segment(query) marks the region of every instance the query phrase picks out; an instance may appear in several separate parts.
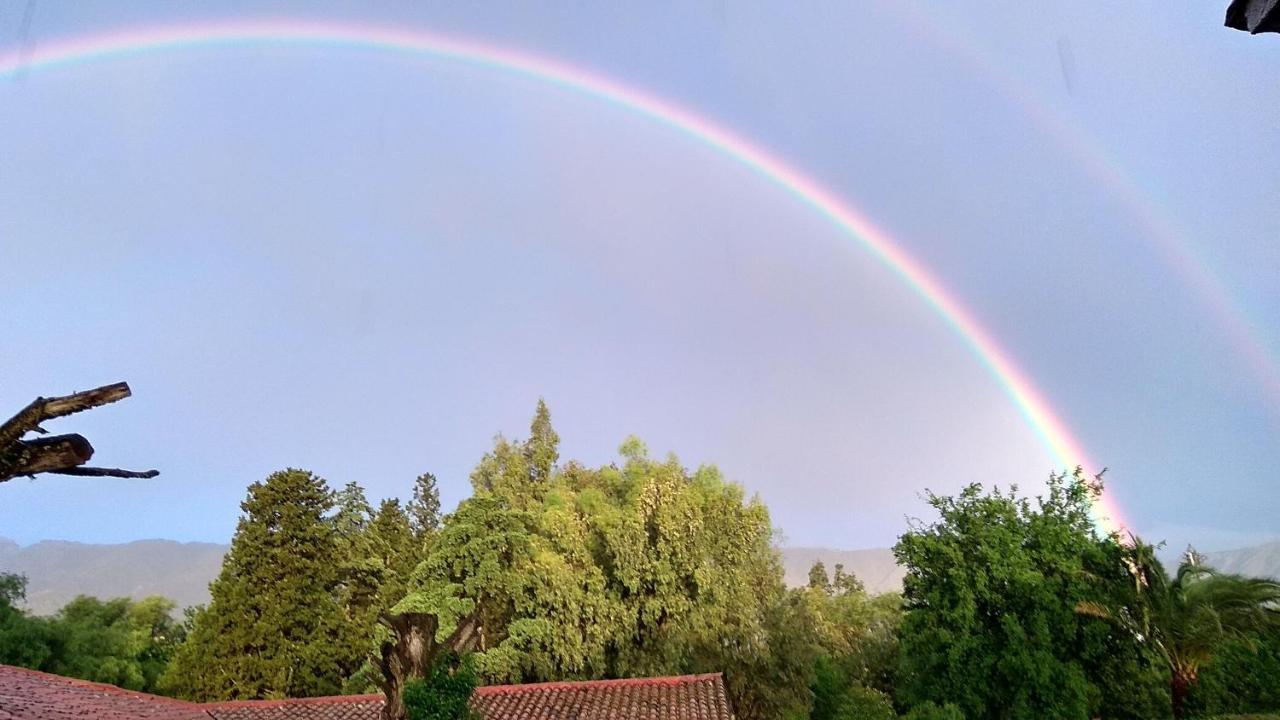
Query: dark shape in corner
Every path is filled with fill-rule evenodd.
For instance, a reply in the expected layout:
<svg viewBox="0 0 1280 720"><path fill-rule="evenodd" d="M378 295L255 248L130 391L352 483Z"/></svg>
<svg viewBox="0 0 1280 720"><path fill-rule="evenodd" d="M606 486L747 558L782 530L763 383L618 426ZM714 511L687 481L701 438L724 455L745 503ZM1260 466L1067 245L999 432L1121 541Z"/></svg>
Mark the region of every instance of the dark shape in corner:
<svg viewBox="0 0 1280 720"><path fill-rule="evenodd" d="M1280 32L1280 0L1233 0L1227 10L1225 21L1227 27L1244 31L1254 34L1266 32Z"/></svg>

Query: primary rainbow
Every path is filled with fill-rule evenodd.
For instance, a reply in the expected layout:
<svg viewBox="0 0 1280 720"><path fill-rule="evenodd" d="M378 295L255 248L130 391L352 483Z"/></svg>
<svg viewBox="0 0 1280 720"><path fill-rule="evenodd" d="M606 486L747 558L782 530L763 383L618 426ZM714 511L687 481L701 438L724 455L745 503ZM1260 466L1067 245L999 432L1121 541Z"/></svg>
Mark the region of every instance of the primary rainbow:
<svg viewBox="0 0 1280 720"><path fill-rule="evenodd" d="M836 194L761 147L706 118L676 104L588 70L497 45L413 30L341 23L271 20L209 23L141 28L70 38L0 55L0 79L28 72L161 51L206 47L235 47L267 44L350 48L411 54L453 61L527 77L602 100L672 128L741 163L819 213L860 244L927 302L949 325L1010 398L1060 467L1097 468L1028 378L982 326L941 283L860 212L843 202ZM1104 531L1120 531L1124 526L1122 515L1110 495L1103 494L1094 504L1095 520Z"/></svg>

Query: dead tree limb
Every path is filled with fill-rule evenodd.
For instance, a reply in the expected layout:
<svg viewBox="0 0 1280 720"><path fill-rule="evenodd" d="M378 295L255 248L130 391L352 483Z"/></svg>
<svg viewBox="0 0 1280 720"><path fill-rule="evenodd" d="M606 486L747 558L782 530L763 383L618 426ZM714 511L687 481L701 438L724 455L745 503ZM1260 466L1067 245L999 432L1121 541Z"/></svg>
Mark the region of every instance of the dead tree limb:
<svg viewBox="0 0 1280 720"><path fill-rule="evenodd" d="M41 423L121 400L130 396L131 392L127 384L122 382L60 397L39 397L0 426L0 482L21 476L33 476L38 473L54 473L70 475L148 478L159 474L154 470L142 472L108 468L81 468L93 455L93 446L82 436L73 434L22 439L27 433L34 432L42 435L46 433Z"/></svg>
<svg viewBox="0 0 1280 720"><path fill-rule="evenodd" d="M16 476L28 475L81 465L87 462L92 456L94 451L92 446L83 436L75 434L34 438L27 441L17 441L12 447L12 460L8 470L0 470L0 481Z"/></svg>
<svg viewBox="0 0 1280 720"><path fill-rule="evenodd" d="M132 471L114 468L82 467L66 467L47 471L48 473L72 476L93 477L112 477L138 479L149 479L159 475L159 471L154 469L146 471Z"/></svg>
<svg viewBox="0 0 1280 720"><path fill-rule="evenodd" d="M40 431L39 424L47 420L66 416L92 408L122 400L132 395L130 389L125 381L65 396L47 398L39 397L10 419L0 426L0 448L4 448L16 441L30 431Z"/></svg>

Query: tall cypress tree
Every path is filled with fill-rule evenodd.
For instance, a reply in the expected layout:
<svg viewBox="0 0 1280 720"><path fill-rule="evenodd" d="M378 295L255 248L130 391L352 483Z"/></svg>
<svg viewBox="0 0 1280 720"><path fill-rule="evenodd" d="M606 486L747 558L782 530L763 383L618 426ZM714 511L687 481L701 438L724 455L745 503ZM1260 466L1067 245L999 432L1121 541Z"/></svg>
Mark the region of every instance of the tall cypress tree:
<svg viewBox="0 0 1280 720"><path fill-rule="evenodd" d="M332 524L326 517L334 508L333 494L322 479L306 471L291 469L272 474L265 481L252 484L241 506L243 513L218 578L211 585L212 604L196 615L191 636L177 652L166 679L167 688L181 695L201 701L215 700L318 696L337 693L350 671L350 626L344 621L337 542Z"/></svg>
<svg viewBox="0 0 1280 720"><path fill-rule="evenodd" d="M388 610L406 594L410 577L415 567L422 559L422 553L415 539L410 519L396 498L384 499L370 522L368 531L372 555L382 569L382 581L378 590L379 610Z"/></svg>
<svg viewBox="0 0 1280 720"><path fill-rule="evenodd" d="M420 545L439 528L441 520L441 504L435 476L430 473L425 473L416 478L412 498L406 507L415 538Z"/></svg>
<svg viewBox="0 0 1280 720"><path fill-rule="evenodd" d="M539 398L530 428L530 435L525 444L525 453L529 463L530 479L536 482L546 482L550 480L551 473L559 458L558 447L560 438L552 426L549 410L544 400Z"/></svg>

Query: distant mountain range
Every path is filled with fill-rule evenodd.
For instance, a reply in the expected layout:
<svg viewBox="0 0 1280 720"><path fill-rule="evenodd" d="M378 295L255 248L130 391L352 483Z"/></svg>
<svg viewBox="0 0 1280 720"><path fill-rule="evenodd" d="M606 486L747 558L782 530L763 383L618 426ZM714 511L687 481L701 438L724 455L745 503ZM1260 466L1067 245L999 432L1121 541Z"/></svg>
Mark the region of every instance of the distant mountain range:
<svg viewBox="0 0 1280 720"><path fill-rule="evenodd" d="M6 539L0 539L0 572L14 572L28 577L27 606L34 614L51 615L77 595L84 594L105 598L126 596L136 598L157 595L168 597L182 607L205 603L209 600L208 584L219 572L227 546L213 543L183 543L167 540L143 540L122 544L88 544L64 541L43 541L24 547Z"/></svg>
<svg viewBox="0 0 1280 720"><path fill-rule="evenodd" d="M49 615L80 593L104 598L126 596L138 598L156 594L167 597L184 607L208 602L208 584L218 574L227 545L211 543L183 543L167 540L144 540L121 544L91 544L63 541L44 541L25 547L0 537L0 572L16 572L28 577L27 607L36 614ZM812 547L782 548L785 579L789 586L805 585L811 565L820 559L832 575L837 563L859 578L870 593L900 590L904 574L889 549L842 550ZM1241 549L1207 554L1210 564L1225 572L1280 578L1280 541Z"/></svg>
<svg viewBox="0 0 1280 720"><path fill-rule="evenodd" d="M1264 544L1230 551L1206 553L1207 564L1223 572L1256 577L1268 577L1280 580L1280 540Z"/></svg>
<svg viewBox="0 0 1280 720"><path fill-rule="evenodd" d="M901 590L905 569L897 564L891 550L887 548L880 548L857 550L843 550L815 547L790 547L782 549L785 582L792 587L807 585L809 572L815 561L822 560L829 576L834 576L835 564L843 564L845 572L851 572L861 581L868 592L875 594Z"/></svg>

